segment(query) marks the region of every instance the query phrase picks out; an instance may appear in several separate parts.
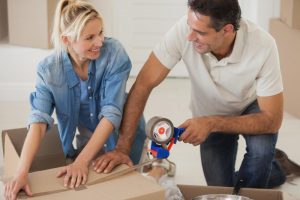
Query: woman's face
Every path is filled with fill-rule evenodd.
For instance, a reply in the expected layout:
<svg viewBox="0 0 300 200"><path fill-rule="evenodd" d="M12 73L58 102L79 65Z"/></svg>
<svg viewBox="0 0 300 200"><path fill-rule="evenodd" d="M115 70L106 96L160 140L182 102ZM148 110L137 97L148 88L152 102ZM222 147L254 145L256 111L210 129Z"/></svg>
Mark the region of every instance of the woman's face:
<svg viewBox="0 0 300 200"><path fill-rule="evenodd" d="M72 48L68 50L70 50L73 52L73 56L76 56L76 58L82 61L90 60L94 60L98 58L100 55L100 48L102 47L104 39L103 30L102 24L100 20L96 18L88 22L84 28L78 40L70 42L69 48Z"/></svg>

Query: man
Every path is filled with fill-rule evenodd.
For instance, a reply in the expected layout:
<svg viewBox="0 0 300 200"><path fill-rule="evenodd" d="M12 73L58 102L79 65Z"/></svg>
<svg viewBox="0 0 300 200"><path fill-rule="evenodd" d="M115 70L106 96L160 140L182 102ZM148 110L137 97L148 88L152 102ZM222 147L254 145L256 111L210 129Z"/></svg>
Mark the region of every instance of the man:
<svg viewBox="0 0 300 200"><path fill-rule="evenodd" d="M281 185L285 180L285 175L274 158L277 135L282 122L283 114L283 89L277 49L274 39L268 34L249 21L242 19L238 0L188 0L188 14L172 27L160 43L156 46L140 72L130 92L125 108L121 131L116 150L98 160L98 165L101 170L105 169L109 171L116 165L120 163L131 163L128 157L136 126L145 106L147 100L153 88L162 82L177 62L183 60L188 70L191 81L191 98L190 107L194 118L186 120L181 126L186 129L180 138L183 142L195 145L200 145L203 170L208 185L234 186L237 181L243 180L244 187L269 188ZM245 139L247 146L243 161L239 169L235 173L235 165L239 135Z"/></svg>

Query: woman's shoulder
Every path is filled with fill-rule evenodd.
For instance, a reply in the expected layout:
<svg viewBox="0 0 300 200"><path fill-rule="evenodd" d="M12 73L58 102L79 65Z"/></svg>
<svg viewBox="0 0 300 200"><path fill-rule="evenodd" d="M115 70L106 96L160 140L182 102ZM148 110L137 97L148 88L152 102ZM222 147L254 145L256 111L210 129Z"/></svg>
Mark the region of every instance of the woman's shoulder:
<svg viewBox="0 0 300 200"><path fill-rule="evenodd" d="M129 57L125 49L121 43L116 39L107 37L106 36L102 47L101 48L101 52L99 57L96 61L96 65L99 66L105 66L105 69L113 73L117 70L119 70L124 67L127 68L131 68L131 62Z"/></svg>
<svg viewBox="0 0 300 200"><path fill-rule="evenodd" d="M42 69L45 70L51 68L53 68L51 67L57 65L57 64L59 60L59 57L58 57L56 52L52 52L52 53L41 60L38 64L38 69Z"/></svg>
<svg viewBox="0 0 300 200"><path fill-rule="evenodd" d="M122 59L129 60L129 57L125 49L121 43L121 42L114 38L105 37L105 39L102 47L101 48L101 52L100 56L97 60L97 62L100 62L104 60L115 60L114 58L118 57L118 59Z"/></svg>
<svg viewBox="0 0 300 200"><path fill-rule="evenodd" d="M58 77L62 76L63 72L63 68L61 67L62 59L64 59L62 55L60 57L55 51L40 61L37 67L37 72L46 77L49 77L46 79L53 79L54 77L58 78Z"/></svg>
<svg viewBox="0 0 300 200"><path fill-rule="evenodd" d="M108 50L112 52L114 52L121 49L122 51L124 48L120 41L114 38L110 37L105 37L104 41L103 48Z"/></svg>

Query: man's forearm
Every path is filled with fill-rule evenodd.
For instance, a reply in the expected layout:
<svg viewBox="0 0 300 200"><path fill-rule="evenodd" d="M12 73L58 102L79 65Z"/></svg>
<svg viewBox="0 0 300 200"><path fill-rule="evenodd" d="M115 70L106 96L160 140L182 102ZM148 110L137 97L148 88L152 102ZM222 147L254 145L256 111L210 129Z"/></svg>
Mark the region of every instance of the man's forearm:
<svg viewBox="0 0 300 200"><path fill-rule="evenodd" d="M281 115L277 116L270 116L269 114L265 113L256 113L254 114L250 114L242 116L232 117L215 116L209 117L208 118L212 123L213 125L212 132L237 133L235 134L249 134L249 135L253 134L274 133L278 132L279 129L281 125L282 119Z"/></svg>
<svg viewBox="0 0 300 200"><path fill-rule="evenodd" d="M143 88L137 84L134 84L131 89L128 96L125 106L124 111L120 132L118 142L116 148L118 150L129 155L130 154L131 146L134 140L137 126L146 104L148 98L151 91L148 90Z"/></svg>

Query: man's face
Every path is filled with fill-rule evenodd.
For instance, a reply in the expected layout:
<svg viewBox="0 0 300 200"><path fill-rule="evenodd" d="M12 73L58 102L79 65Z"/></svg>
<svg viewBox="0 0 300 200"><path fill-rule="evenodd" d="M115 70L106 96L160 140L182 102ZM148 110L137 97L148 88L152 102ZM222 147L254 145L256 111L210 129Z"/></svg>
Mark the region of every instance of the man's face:
<svg viewBox="0 0 300 200"><path fill-rule="evenodd" d="M189 41L193 42L194 47L198 53L203 54L210 52L218 54L217 53L223 48L222 44L224 43L224 35L222 29L218 32L213 28L209 25L211 24L210 17L197 13L190 9L189 8L188 14L188 18L187 23L190 29L190 31L187 37Z"/></svg>

